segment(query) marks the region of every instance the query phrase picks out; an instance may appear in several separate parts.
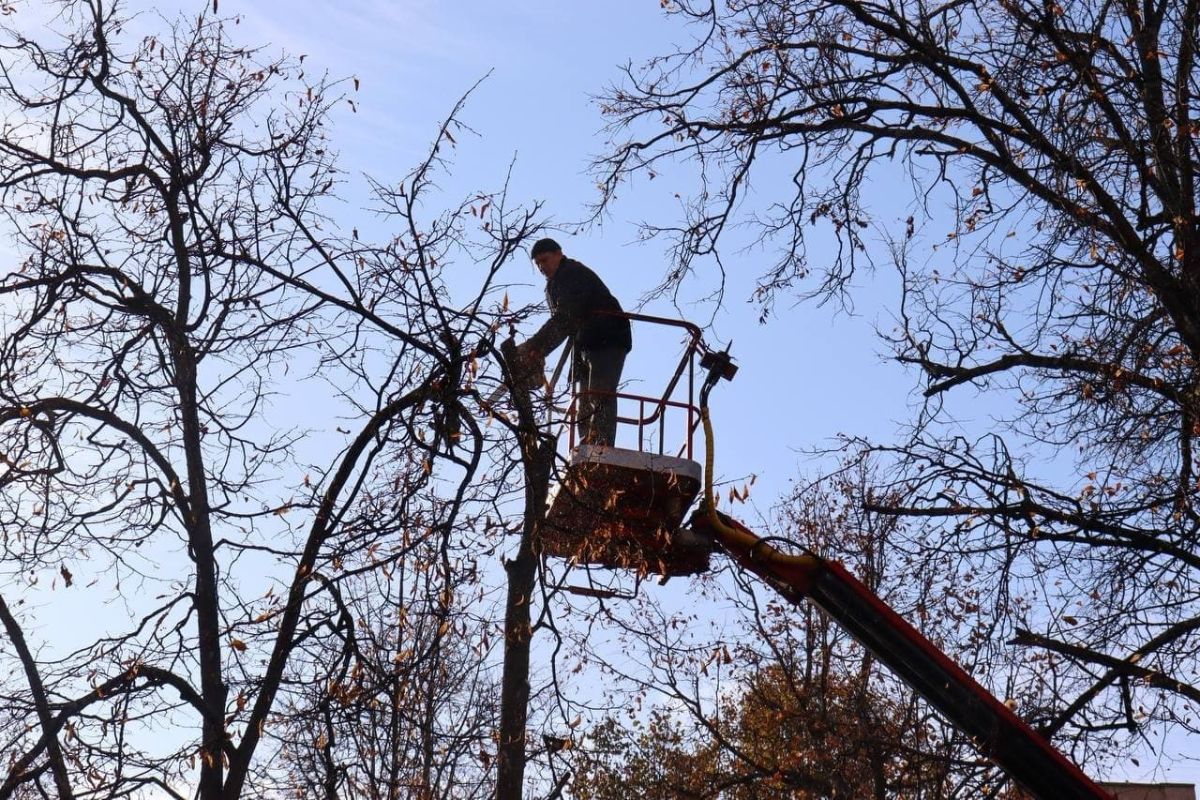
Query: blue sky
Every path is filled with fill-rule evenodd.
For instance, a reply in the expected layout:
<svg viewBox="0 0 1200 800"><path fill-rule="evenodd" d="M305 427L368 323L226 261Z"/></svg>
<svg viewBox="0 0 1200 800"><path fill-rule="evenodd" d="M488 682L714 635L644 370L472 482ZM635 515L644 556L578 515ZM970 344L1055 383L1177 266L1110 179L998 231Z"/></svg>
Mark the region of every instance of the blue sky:
<svg viewBox="0 0 1200 800"><path fill-rule="evenodd" d="M543 200L554 219L563 224L583 218L598 194L586 165L604 148L603 123L594 96L620 77L619 66L658 54L692 32L662 11L658 0L576 3L523 0L501 4L355 0L338 4L260 0L221 0L221 12L242 14L246 40L281 47L334 76L358 76L357 114L344 107L332 136L348 171L363 171L385 180L398 177L418 158L458 96L487 73L491 73L470 100L463 118L480 136L460 141L452 175L440 182L450 196L496 186L515 157L512 192L516 202ZM884 358L873 328L891 328L884 305L896 295L887 266L859 280L854 315L826 307L780 305L769 325L758 325L756 309L745 301L766 255L750 252L728 261L733 270L726 305L715 313L704 305L673 308L663 300L643 307L644 313L711 320L710 339L722 345L731 341L742 370L734 383L720 386L714 402L719 472L724 478L758 474L750 517L766 513L799 474L817 469L800 451L827 445L839 431L889 440L917 402L912 377ZM669 174L625 190L603 226L557 235L567 253L597 269L628 309L659 280L665 257L664 244L637 241L636 221L646 218L669 219L684 185ZM1151 774L1159 759L1147 754L1140 769L1126 763L1110 777L1137 780L1199 780L1196 768L1175 765ZM642 349L631 356L625 378L655 384L664 365L657 353ZM526 285L513 293L515 302L539 298L541 279L526 263L515 263L506 279ZM978 408L964 425L987 427L987 405ZM1158 743L1156 749L1186 753L1187 743ZM894 222L902 221L907 211L897 207Z"/></svg>
<svg viewBox="0 0 1200 800"><path fill-rule="evenodd" d="M359 79L354 112L341 105L331 137L344 169L388 181L397 179L422 156L437 126L463 92L489 74L468 102L463 118L480 136L461 138L452 172L439 182L451 199L479 188L496 188L515 159L511 191L515 202L544 201L551 217L568 228L556 236L569 254L596 268L628 309L659 280L666 256L664 244L638 241L636 222L646 218L669 219L685 183L673 173L626 189L603 225L575 233L567 223L584 218L598 193L586 166L604 148L603 121L593 97L620 78L620 66L659 54L692 32L663 11L658 0L618 0L602 3L519 0L506 3L369 0L323 3L306 0L219 0L220 13L240 15L243 41L304 55L312 72ZM819 468L800 451L825 446L840 432L889 440L917 402L912 377L884 358L873 328L891 326L884 306L895 294L887 267L859 279L854 315L826 307L780 305L769 325L758 325L756 308L748 304L752 281L767 256L751 252L729 260L732 271L726 305L714 314L709 306L654 302L639 310L651 314L711 320L710 341L721 346L731 341L741 369L735 382L720 386L714 400L720 477L737 478L753 473L759 477L747 516L765 515L798 475ZM631 356L625 378L656 386L665 363L646 347ZM504 278L524 285L512 292L514 302L537 300L541 293L541 277L526 263L518 261ZM152 6L167 15L197 8L191 3ZM1179 768L1156 779L1197 780L1200 776ZM965 425L988 425L984 405ZM356 214L352 197L344 220ZM897 207L895 222L907 215Z"/></svg>
<svg viewBox="0 0 1200 800"><path fill-rule="evenodd" d="M592 98L620 77L619 66L658 54L690 32L663 11L658 0L612 0L602 3L519 0L507 3L363 0L318 3L311 0L219 0L220 14L241 15L239 39L301 56L312 72L359 79L354 111L341 105L331 137L348 173L368 173L386 183L399 178L423 155L438 125L464 91L491 72L470 100L462 119L480 135L460 139L452 173L439 182L450 198L499 186L515 157L511 194L516 202L543 200L550 215L568 229L555 235L567 252L598 271L628 309L660 279L666 255L662 243L638 241L636 222L642 218L670 219L675 192L687 189L671 174L626 190L603 225L576 232L568 223L583 218L598 193L586 165L604 147L603 119ZM719 472L728 478L757 474L753 503L764 516L802 470L817 469L800 451L827 445L839 431L888 440L916 402L912 378L883 358L872 328L891 326L883 309L894 288L887 269L861 278L854 315L826 307L780 305L769 325L758 325L756 308L748 304L752 280L767 257L753 252L729 260L734 270L724 308L656 302L639 309L650 314L711 320L710 341L721 346L731 341L741 369L735 382L721 386L714 398ZM509 267L515 302L534 301L541 295L541 277L523 260ZM625 372L628 379L657 385L664 362L645 348L634 353ZM135 2L127 7L165 15L200 10L198 4ZM1200 774L1179 769L1153 778L1198 781ZM351 220L361 199L350 198L341 219Z"/></svg>

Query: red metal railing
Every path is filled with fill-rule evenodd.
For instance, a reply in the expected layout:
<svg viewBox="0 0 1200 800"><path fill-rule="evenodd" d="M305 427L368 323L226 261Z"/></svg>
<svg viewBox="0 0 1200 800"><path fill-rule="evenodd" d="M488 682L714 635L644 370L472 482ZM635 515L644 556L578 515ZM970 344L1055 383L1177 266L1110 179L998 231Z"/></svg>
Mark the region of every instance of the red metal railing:
<svg viewBox="0 0 1200 800"><path fill-rule="evenodd" d="M665 455L667 446L666 421L668 409L679 409L686 421L682 442L674 452L675 456L693 458L693 437L700 424L700 412L695 400L697 357L709 352L703 341L701 329L693 323L667 318L631 313L619 314L633 323L641 323L678 328L685 332L684 350L663 391L656 394L639 394L628 392L588 392L593 395L616 397L618 402L625 401L637 402L637 416L617 416L617 425L635 426L637 431L637 451L647 451L646 429L658 425L656 447L648 448L652 452ZM569 447L574 448L576 441L576 417L580 392L571 380L570 399L562 414L561 422L567 427ZM686 372L686 398L682 384ZM616 316L615 312L601 312Z"/></svg>

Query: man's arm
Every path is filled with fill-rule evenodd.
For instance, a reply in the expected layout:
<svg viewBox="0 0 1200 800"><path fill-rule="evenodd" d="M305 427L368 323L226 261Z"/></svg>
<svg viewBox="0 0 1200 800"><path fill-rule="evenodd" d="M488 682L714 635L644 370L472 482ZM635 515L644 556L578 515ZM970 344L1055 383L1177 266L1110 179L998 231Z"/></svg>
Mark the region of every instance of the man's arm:
<svg viewBox="0 0 1200 800"><path fill-rule="evenodd" d="M543 358L561 345L571 332L571 322L561 310L551 316L522 346L525 351L539 358Z"/></svg>
<svg viewBox="0 0 1200 800"><path fill-rule="evenodd" d="M595 287L590 286L586 272L562 275L563 284L558 287L559 297L551 317L522 345L526 350L542 358L557 349L569 335L577 333L592 306Z"/></svg>

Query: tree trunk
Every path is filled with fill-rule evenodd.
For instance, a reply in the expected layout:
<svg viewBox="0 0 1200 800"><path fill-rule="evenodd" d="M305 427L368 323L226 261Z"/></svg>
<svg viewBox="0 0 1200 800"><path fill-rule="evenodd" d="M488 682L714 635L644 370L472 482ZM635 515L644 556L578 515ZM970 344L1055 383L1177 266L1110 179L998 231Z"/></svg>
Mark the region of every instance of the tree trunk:
<svg viewBox="0 0 1200 800"><path fill-rule="evenodd" d="M517 555L505 565L509 580L504 627L505 637L497 765L496 800L521 800L526 759L526 724L530 692L529 675L531 629L531 603L536 573L537 557L535 538L544 517L555 443L552 437L539 437L529 393L514 380L512 393L518 414L525 481L525 507L521 540ZM511 339L500 347L508 363L512 364Z"/></svg>

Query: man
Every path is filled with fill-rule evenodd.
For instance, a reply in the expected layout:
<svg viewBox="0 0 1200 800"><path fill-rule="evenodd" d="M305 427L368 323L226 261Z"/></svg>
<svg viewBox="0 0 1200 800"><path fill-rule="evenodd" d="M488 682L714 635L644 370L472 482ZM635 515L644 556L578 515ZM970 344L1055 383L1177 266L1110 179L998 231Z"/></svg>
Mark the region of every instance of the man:
<svg viewBox="0 0 1200 800"><path fill-rule="evenodd" d="M626 355L632 347L630 323L622 314L621 306L598 276L582 263L564 256L561 246L552 239L544 238L535 242L530 256L546 279L546 295L551 317L538 331L519 347L519 355L526 365L537 364L570 337L574 348L574 380L578 389L577 422L582 443L613 446L617 420L617 390Z"/></svg>

